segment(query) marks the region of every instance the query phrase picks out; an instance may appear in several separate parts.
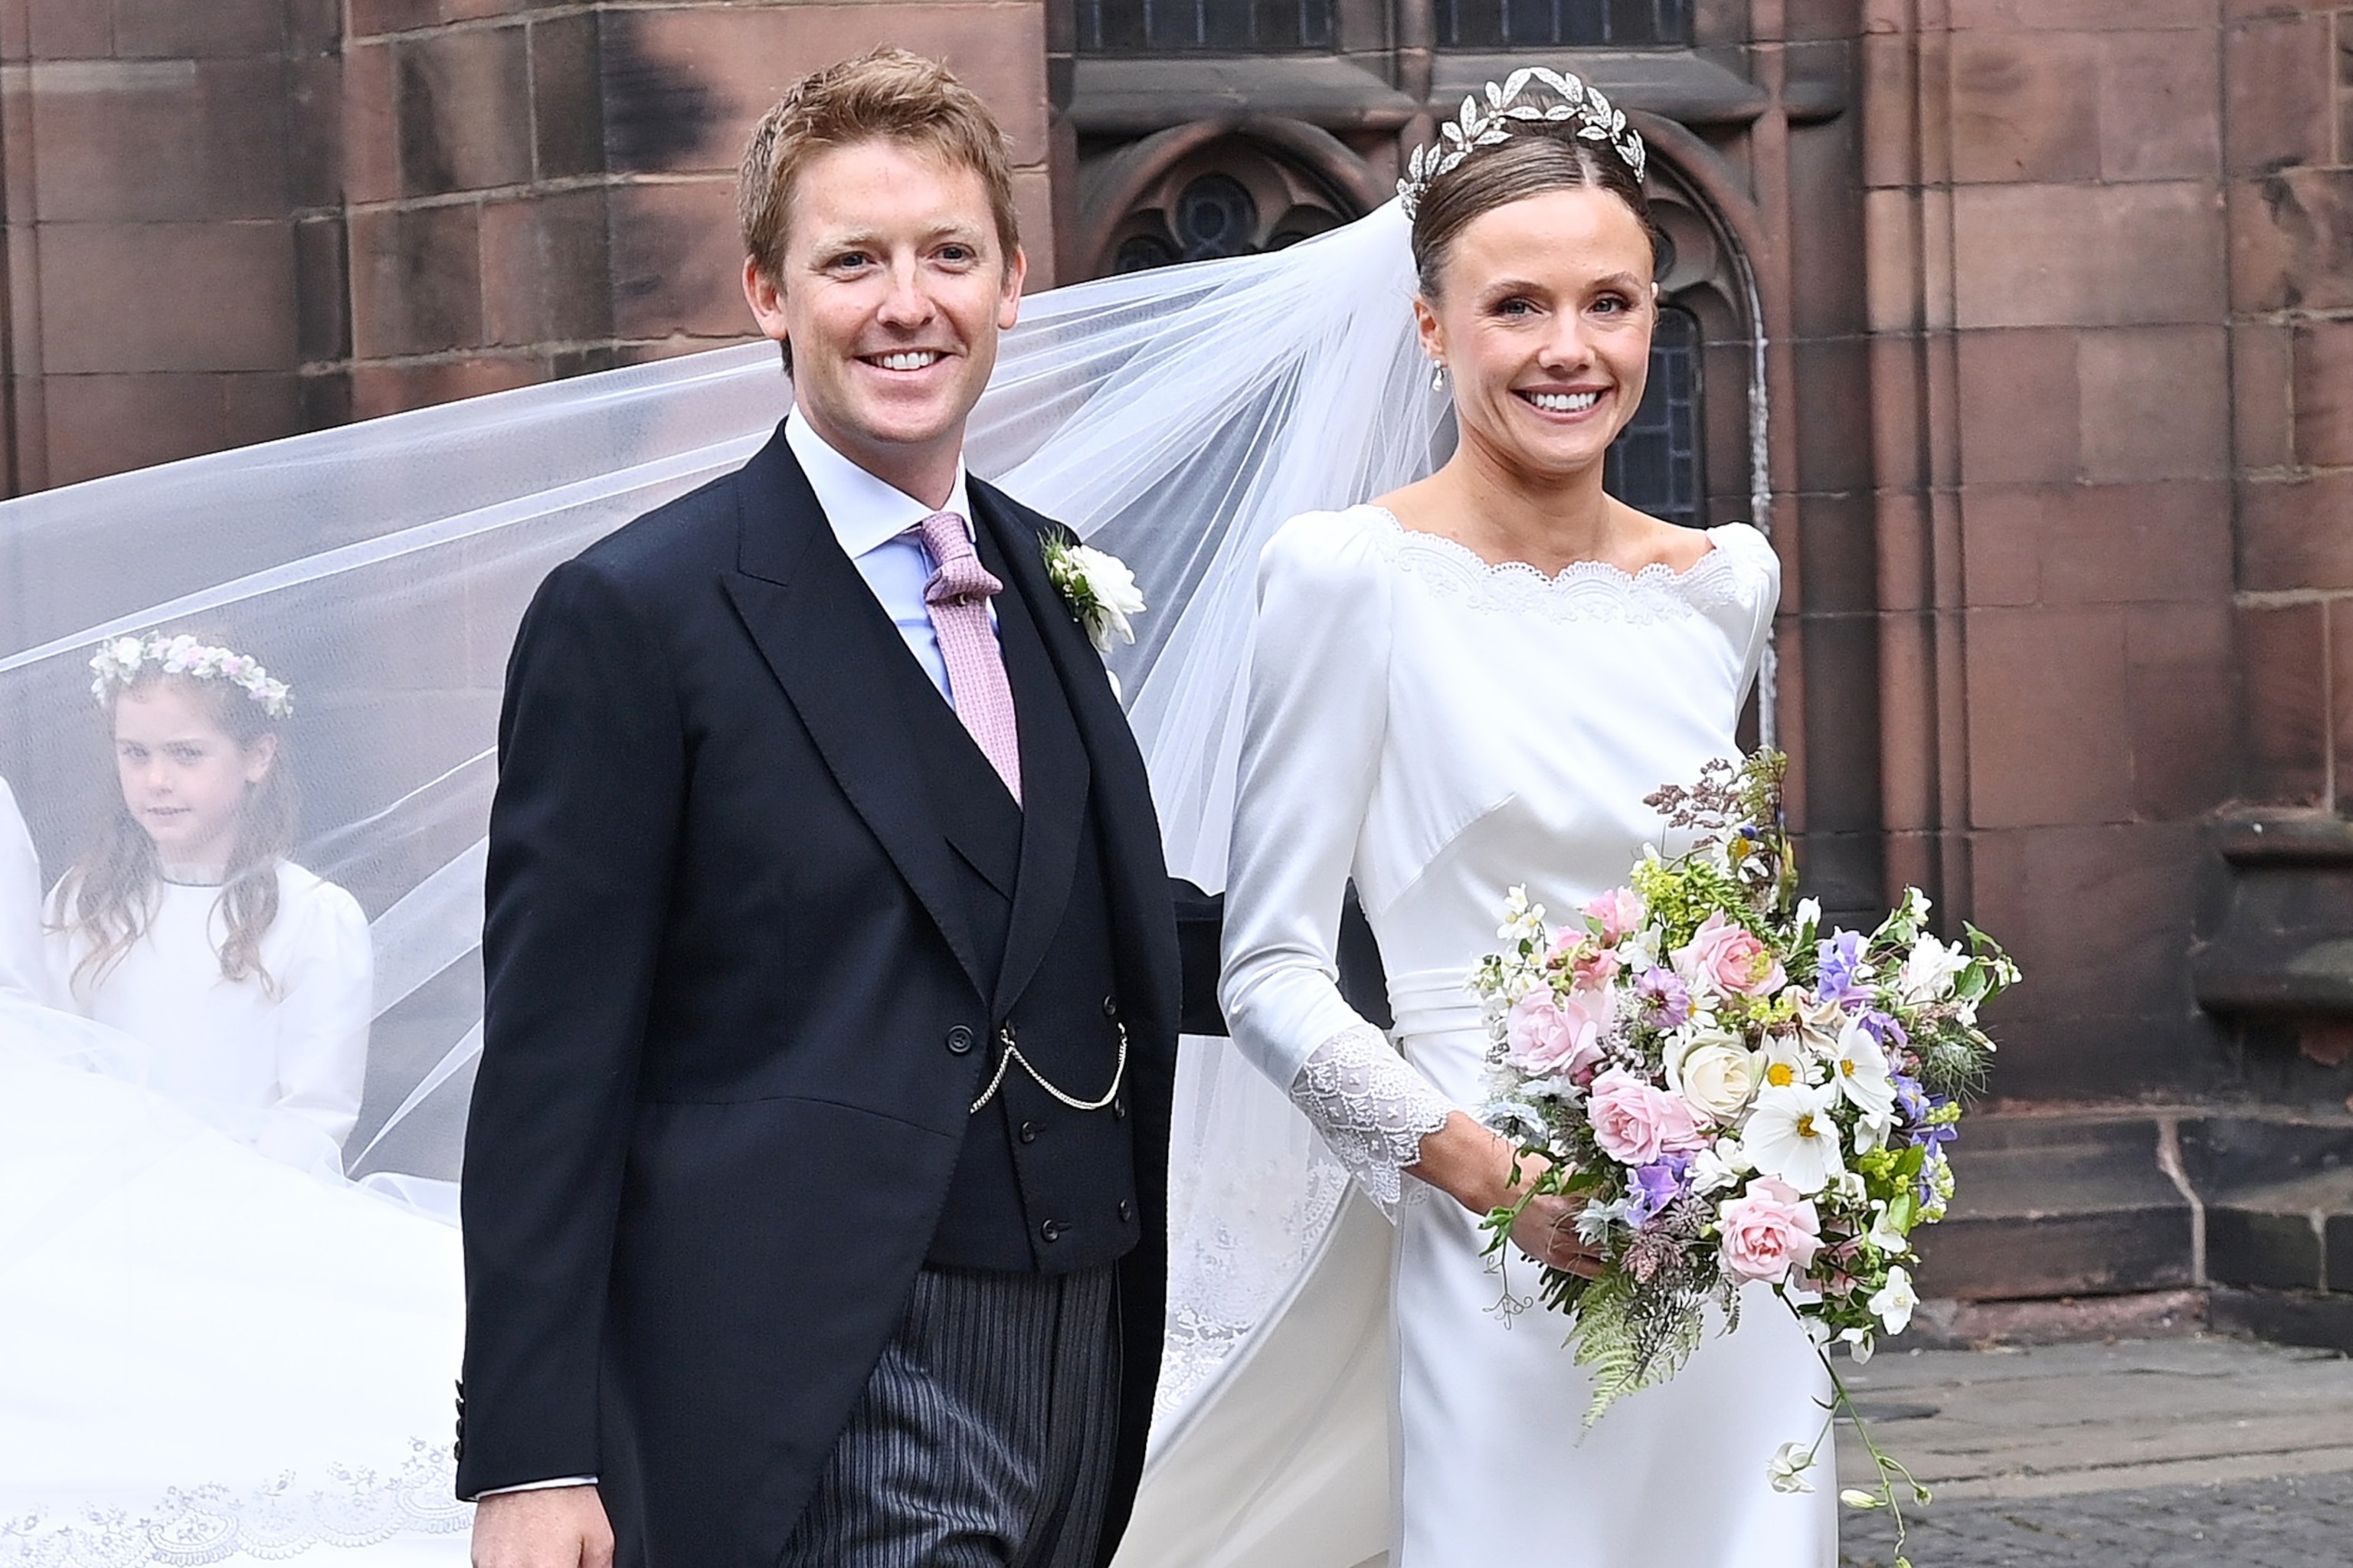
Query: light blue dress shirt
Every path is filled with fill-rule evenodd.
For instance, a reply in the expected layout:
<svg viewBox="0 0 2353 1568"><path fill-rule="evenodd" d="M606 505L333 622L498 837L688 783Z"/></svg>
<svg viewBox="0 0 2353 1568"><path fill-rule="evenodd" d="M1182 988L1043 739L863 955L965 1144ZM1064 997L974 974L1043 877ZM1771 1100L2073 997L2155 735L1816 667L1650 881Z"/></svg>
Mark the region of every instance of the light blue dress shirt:
<svg viewBox="0 0 2353 1568"><path fill-rule="evenodd" d="M937 563L918 539L905 536L934 510L866 471L831 447L795 408L786 418L784 437L805 473L839 544L943 696L953 700L947 670L923 595ZM960 461L945 509L963 516L968 538L974 530L965 472Z"/></svg>

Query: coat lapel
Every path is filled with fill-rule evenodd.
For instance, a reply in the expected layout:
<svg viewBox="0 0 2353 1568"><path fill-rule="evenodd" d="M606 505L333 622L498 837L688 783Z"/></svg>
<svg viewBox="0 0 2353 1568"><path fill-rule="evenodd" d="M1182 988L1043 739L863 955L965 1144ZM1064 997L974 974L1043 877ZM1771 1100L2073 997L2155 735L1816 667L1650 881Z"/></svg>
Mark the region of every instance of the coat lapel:
<svg viewBox="0 0 2353 1568"><path fill-rule="evenodd" d="M984 972L957 889L960 875L921 779L913 775L903 727L876 720L899 709L885 659L906 656L896 630L832 535L820 505L779 432L737 475L735 485L742 531L737 569L723 584L753 641L800 716L834 779L944 937L960 965L985 997L997 979Z"/></svg>
<svg viewBox="0 0 2353 1568"><path fill-rule="evenodd" d="M1090 783L1090 760L1073 719L1064 675L1047 650L1048 615L1068 615L1039 566L1034 535L1017 525L977 484L972 486L976 546L984 565L1007 586L997 601L999 639L1015 702L1023 787L1021 854L994 1003L999 1017L1011 1011L1060 928L1071 891Z"/></svg>
<svg viewBox="0 0 2353 1568"><path fill-rule="evenodd" d="M1046 573L1039 532L1050 524L991 486L974 479L969 484L979 534L994 537L1005 564L990 566L1031 609L1039 637L1060 683L1088 768L1089 792L1100 832L1118 950L1134 962L1123 965L1122 981L1138 1018L1165 1019L1172 1030L1176 1014L1175 932L1157 818L1138 746L1097 653ZM1069 861L1054 896L1053 918L1059 923L1076 850L1074 810ZM1031 789L1025 730L1025 793ZM1033 959L1018 977L1024 985L1037 965ZM1008 978L1012 969L1017 937L1008 942ZM1005 993L1001 1006L1009 1006L1018 990ZM1029 876L1026 840L1023 878ZM1029 821L1039 820L1033 800ZM1037 951L1054 933L1048 927Z"/></svg>

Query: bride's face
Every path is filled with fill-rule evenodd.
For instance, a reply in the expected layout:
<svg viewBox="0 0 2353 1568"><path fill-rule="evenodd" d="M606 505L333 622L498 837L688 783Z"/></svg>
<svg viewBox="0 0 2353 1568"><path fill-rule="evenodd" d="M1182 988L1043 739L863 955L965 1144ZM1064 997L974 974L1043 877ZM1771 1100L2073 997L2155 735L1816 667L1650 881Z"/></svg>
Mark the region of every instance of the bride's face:
<svg viewBox="0 0 2353 1568"><path fill-rule="evenodd" d="M1642 397L1656 310L1651 240L1630 207L1607 190L1581 187L1547 192L1491 209L1463 227L1443 264L1441 297L1416 301L1425 350L1448 366L1462 433L1513 466L1549 476L1578 471L1600 461L1609 443L1632 418Z"/></svg>
<svg viewBox="0 0 2353 1568"><path fill-rule="evenodd" d="M126 810L152 839L161 858L178 866L225 868L235 848L239 811L250 789L268 775L275 756L275 738L265 735L245 747L223 729L202 699L168 678L154 684L122 692L114 705L114 743L118 774Z"/></svg>

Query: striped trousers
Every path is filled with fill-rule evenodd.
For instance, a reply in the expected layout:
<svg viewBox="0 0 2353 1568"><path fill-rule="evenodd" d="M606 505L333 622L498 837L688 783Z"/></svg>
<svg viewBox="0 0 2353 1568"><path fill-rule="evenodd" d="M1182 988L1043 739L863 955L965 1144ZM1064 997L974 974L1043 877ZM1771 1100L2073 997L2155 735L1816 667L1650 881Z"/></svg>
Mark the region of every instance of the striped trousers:
<svg viewBox="0 0 2353 1568"><path fill-rule="evenodd" d="M1097 1557L1117 1423L1121 1355L1113 1266L1062 1277L925 1268L918 1276L904 1315L830 1453L810 1501L779 1560L779 1568L1091 1568Z"/></svg>

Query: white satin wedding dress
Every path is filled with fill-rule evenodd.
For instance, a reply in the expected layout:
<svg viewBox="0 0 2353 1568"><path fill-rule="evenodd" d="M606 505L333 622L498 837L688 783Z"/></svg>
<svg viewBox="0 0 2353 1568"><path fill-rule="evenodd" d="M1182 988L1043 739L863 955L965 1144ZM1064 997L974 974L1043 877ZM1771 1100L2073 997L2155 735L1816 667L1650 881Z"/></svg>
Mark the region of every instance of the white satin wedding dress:
<svg viewBox="0 0 2353 1568"><path fill-rule="evenodd" d="M1224 1003L1236 1046L1304 1109L1357 1184L1298 1287L1161 1435L1119 1568L1490 1568L1504 1563L1606 1568L1830 1568L1837 1555L1832 1488L1790 1496L1768 1488L1767 1466L1778 1445L1819 1432L1828 1381L1796 1319L1764 1291L1753 1292L1736 1333L1711 1339L1675 1381L1623 1401L1588 1434L1579 1432L1591 1385L1542 1309L1506 1315L1498 1303L1535 1283L1525 1255L1499 1275L1473 1215L1400 1171L1451 1107L1478 1107L1486 1034L1465 973L1495 942L1504 891L1519 883L1558 920L1622 878L1663 825L1642 797L1734 749L1736 715L1757 676L1778 596L1778 565L1764 537L1744 524L1712 529L1713 549L1684 574L1581 562L1551 579L1525 566L1495 566L1368 504L1293 519L1265 551L1228 886ZM1348 1007L1335 985L1336 918L1351 879L1379 942L1402 1053Z"/></svg>

